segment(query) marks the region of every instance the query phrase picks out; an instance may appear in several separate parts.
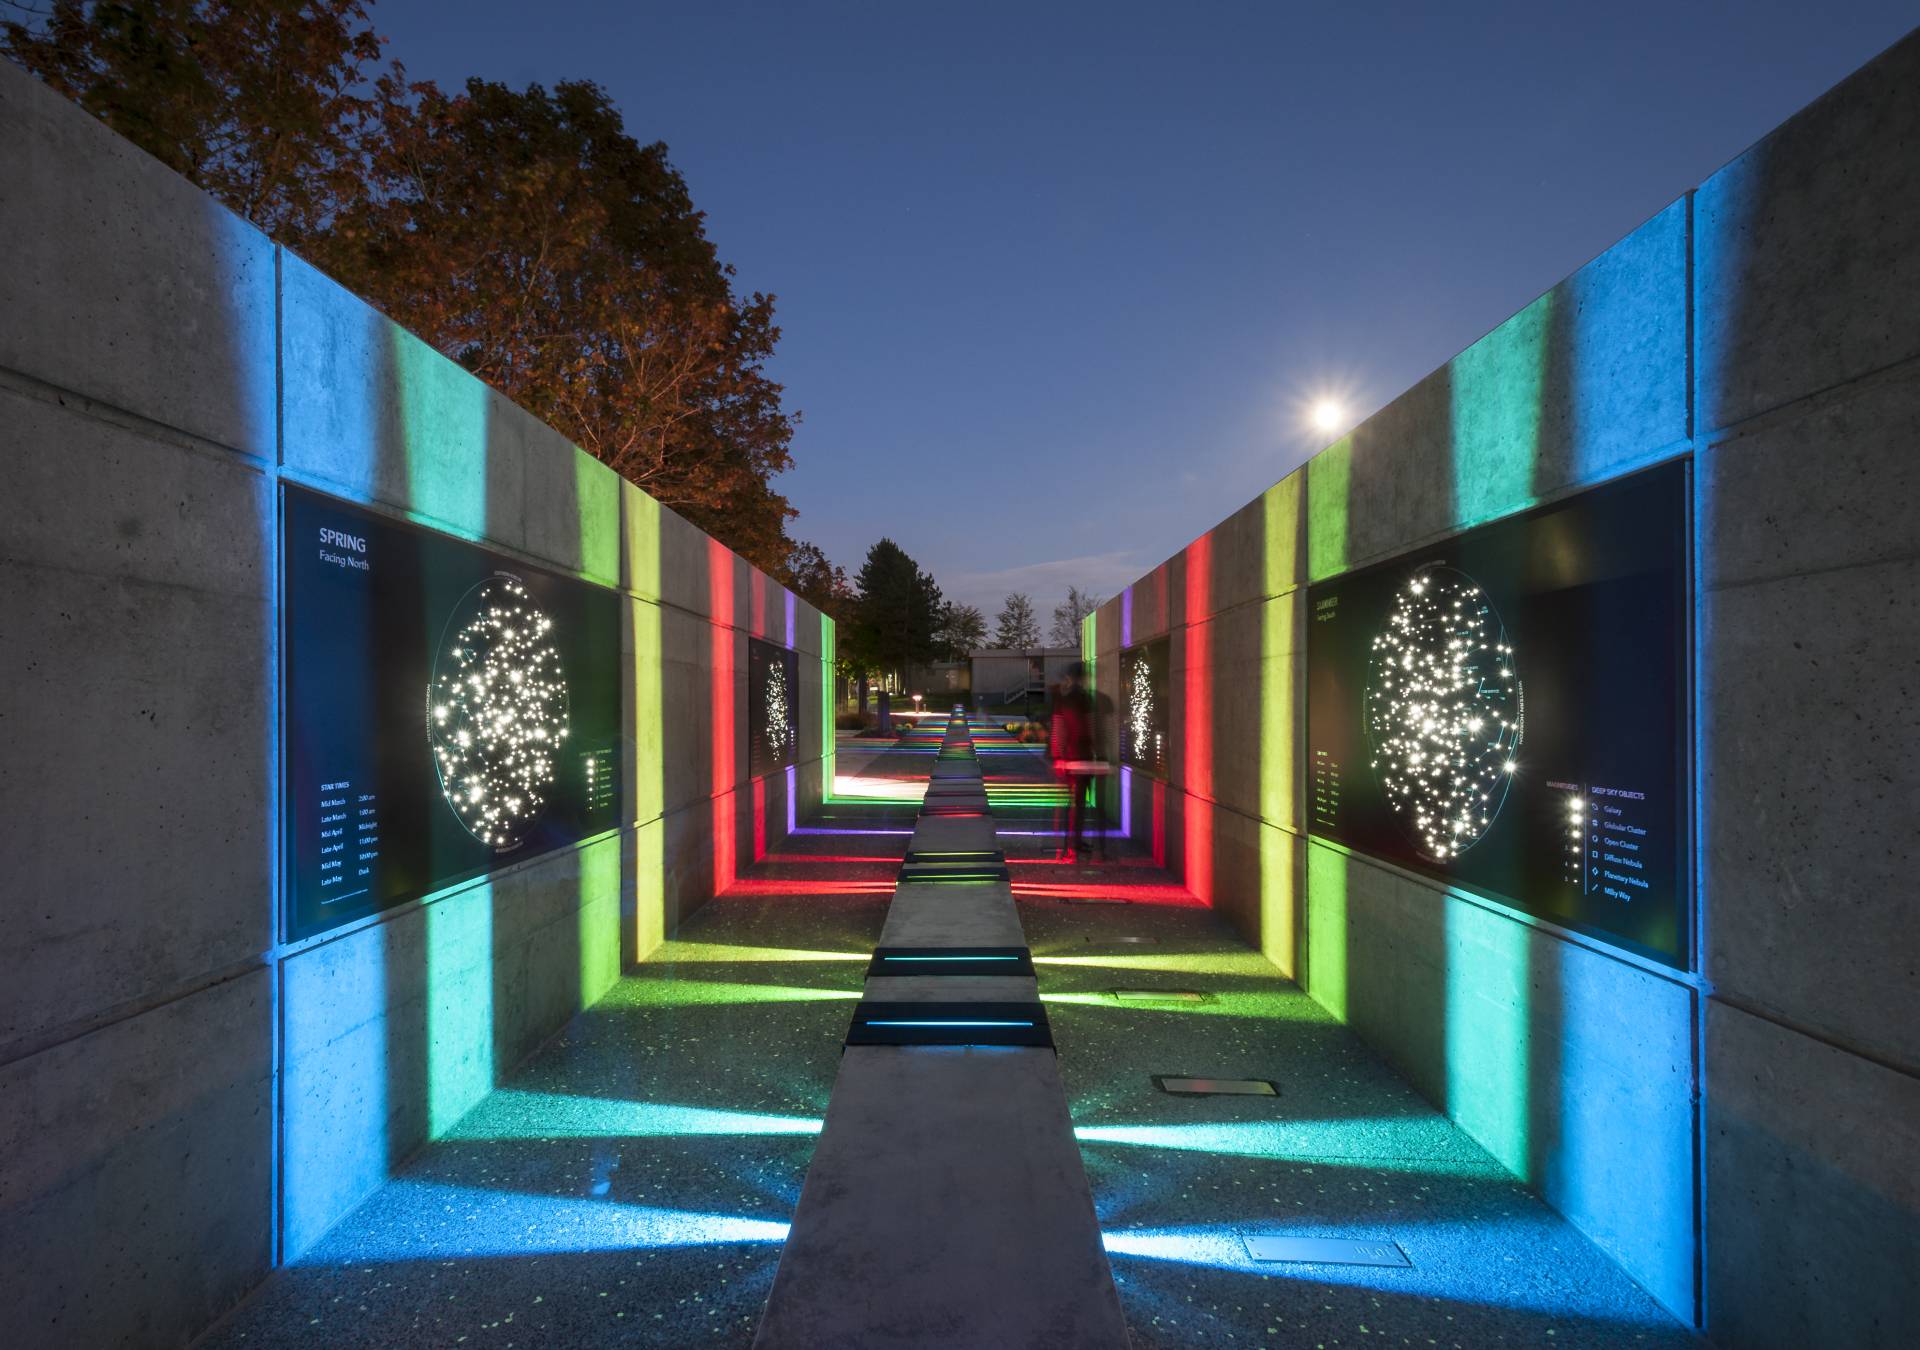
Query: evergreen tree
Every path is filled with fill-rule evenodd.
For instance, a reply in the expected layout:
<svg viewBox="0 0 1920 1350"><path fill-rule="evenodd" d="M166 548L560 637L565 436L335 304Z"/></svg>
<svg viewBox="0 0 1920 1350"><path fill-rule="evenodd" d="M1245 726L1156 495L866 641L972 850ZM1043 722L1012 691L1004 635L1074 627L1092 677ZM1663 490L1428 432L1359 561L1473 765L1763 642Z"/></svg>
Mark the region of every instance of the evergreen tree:
<svg viewBox="0 0 1920 1350"><path fill-rule="evenodd" d="M1036 647L1040 644L1040 631L1030 597L1018 592L1007 595L1002 609L997 617L994 647L1005 650L1019 650Z"/></svg>
<svg viewBox="0 0 1920 1350"><path fill-rule="evenodd" d="M904 680L909 666L928 663L938 655L936 632L944 608L940 587L891 539L883 538L872 546L855 580L856 598L843 645L848 658L865 669L891 672Z"/></svg>

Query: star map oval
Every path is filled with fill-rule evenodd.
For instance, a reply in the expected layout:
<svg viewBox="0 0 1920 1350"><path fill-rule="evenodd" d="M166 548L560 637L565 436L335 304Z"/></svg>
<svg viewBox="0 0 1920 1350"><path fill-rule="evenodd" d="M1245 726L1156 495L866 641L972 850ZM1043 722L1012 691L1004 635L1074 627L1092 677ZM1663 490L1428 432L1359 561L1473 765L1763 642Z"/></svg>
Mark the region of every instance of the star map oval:
<svg viewBox="0 0 1920 1350"><path fill-rule="evenodd" d="M553 626L518 579L501 573L478 584L463 597L447 621L428 691L427 728L440 786L450 808L473 837L498 852L516 848L547 805L568 730L568 694L558 650L550 637Z"/></svg>
<svg viewBox="0 0 1920 1350"><path fill-rule="evenodd" d="M1425 856L1444 861L1459 856L1484 836L1503 804L1518 763L1524 720L1524 697L1515 655L1502 621L1480 586L1467 573L1437 562L1416 570L1399 586L1383 627L1371 644L1364 712L1371 748L1370 765L1396 817Z"/></svg>

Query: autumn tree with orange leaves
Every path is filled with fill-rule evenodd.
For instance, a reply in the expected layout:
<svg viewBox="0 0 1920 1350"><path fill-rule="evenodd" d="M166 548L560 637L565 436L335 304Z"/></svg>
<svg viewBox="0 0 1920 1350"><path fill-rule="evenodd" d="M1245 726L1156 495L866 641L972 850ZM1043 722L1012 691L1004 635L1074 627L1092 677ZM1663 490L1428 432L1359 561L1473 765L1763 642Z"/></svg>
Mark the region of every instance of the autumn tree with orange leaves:
<svg viewBox="0 0 1920 1350"><path fill-rule="evenodd" d="M738 298L664 145L639 146L602 90L588 82L516 90L473 79L459 95L421 84L383 101L372 145L369 186L309 249L339 279L650 493L770 571L785 562L788 507L768 481L788 466L792 422L763 366L779 336L770 296Z"/></svg>
<svg viewBox="0 0 1920 1350"><path fill-rule="evenodd" d="M364 0L56 0L46 12L0 26L0 49L103 120L761 568L834 599L833 568L784 532L794 512L770 480L788 467L795 420L764 368L780 335L770 294L739 295L664 144L636 142L602 89L584 81L518 90L476 79L452 94L384 65Z"/></svg>

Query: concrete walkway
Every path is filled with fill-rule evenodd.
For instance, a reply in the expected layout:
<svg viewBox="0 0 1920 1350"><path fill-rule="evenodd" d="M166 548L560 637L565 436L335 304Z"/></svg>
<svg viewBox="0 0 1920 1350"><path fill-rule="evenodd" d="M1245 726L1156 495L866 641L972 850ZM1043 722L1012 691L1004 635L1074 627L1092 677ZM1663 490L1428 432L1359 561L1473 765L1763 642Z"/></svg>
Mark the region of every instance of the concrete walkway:
<svg viewBox="0 0 1920 1350"><path fill-rule="evenodd" d="M1027 1346L1093 1350L1125 1344L1126 1333L1044 1020L977 755L966 723L956 715L946 730L840 1067L821 1138L755 1343L756 1350L805 1350L834 1344L880 1348Z"/></svg>
<svg viewBox="0 0 1920 1350"><path fill-rule="evenodd" d="M1683 1346L1693 1339L1590 1245L1366 1052L1363 1047L1135 852L1089 868L1056 864L1044 767L1029 751L995 749L983 727L979 747L1016 901L1058 1050L1057 1065L1134 1346ZM320 1347L749 1346L760 1323L842 1059L842 1042L882 929L936 751L858 751L846 747L839 771L869 788L830 805L573 1025L511 1080L205 1340L203 1345ZM1408 1269L1255 1264L1239 1235L1270 1232L1390 1239L1408 1255ZM1172 1097L1154 1089L1150 1074L1217 1074L1275 1079L1278 1098ZM1118 989L1203 993L1204 1001L1115 999Z"/></svg>

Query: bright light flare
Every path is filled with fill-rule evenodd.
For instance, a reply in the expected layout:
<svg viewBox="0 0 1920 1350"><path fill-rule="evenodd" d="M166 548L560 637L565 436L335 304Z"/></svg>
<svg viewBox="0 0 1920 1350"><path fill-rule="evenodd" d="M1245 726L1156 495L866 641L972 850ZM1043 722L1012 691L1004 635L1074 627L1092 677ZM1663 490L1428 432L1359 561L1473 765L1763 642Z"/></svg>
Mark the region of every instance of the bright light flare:
<svg viewBox="0 0 1920 1350"><path fill-rule="evenodd" d="M1346 405L1336 398L1322 397L1313 402L1309 410L1309 420L1314 429L1322 433L1333 434L1346 429L1349 419L1349 413Z"/></svg>

